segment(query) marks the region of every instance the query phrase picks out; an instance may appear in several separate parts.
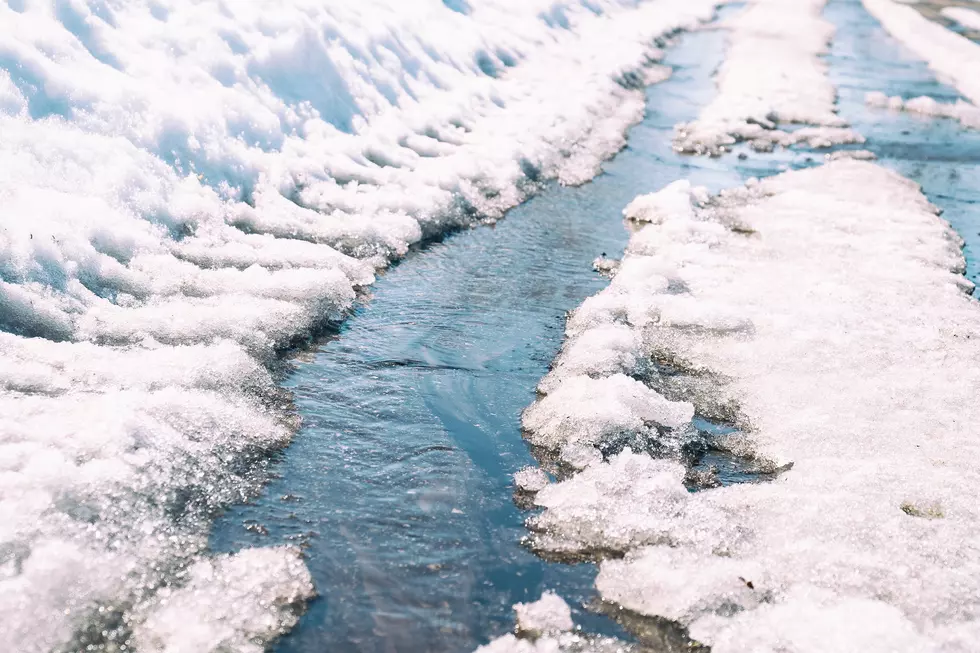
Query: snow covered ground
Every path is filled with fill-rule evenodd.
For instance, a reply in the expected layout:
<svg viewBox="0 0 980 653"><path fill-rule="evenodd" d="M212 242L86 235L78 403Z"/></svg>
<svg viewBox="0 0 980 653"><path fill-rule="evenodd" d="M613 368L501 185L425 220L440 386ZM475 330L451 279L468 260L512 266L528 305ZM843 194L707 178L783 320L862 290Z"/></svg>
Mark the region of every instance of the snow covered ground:
<svg viewBox="0 0 980 653"><path fill-rule="evenodd" d="M525 415L531 432L552 434L562 459L583 471L537 490L534 501L545 510L531 521L536 549L565 553L613 552L626 556L601 562L597 588L603 599L633 612L675 620L715 651L969 651L980 634L980 550L974 537L980 518L973 491L979 481L974 392L980 380L980 306L968 296L959 239L912 183L874 164L845 160L786 174L712 196L681 181L633 203L625 214L641 224L610 286L577 309L569 319L566 344L542 391L548 393ZM685 458L675 453L659 460L626 448L602 462L595 448L607 450L630 431L633 443L660 445L665 450L699 435L678 419L695 414L735 424L740 431L719 445L781 475L773 482L732 485L690 493L685 487ZM588 394L569 394L583 383L595 388Z"/></svg>
<svg viewBox="0 0 980 653"><path fill-rule="evenodd" d="M216 511L257 491L269 453L288 443L297 419L268 370L280 352L343 314L377 270L428 235L498 217L550 177L575 185L595 175L602 160L622 147L624 130L643 112L642 84L659 76L653 39L710 16L712 0L599 0L347 2L133 2L12 0L0 4L0 523L0 642L15 651L77 650L128 643L142 650L257 650L288 627L313 589L296 549L267 549L204 560L208 525ZM234 615L223 602L236 596Z"/></svg>
<svg viewBox="0 0 980 653"><path fill-rule="evenodd" d="M827 147L833 144L862 142L862 136L846 128L846 123L834 112L835 89L826 76L826 65L820 58L833 34L833 26L820 16L826 0L748 0L746 9L723 23L729 34L729 51L718 75L718 94L693 123L678 125L674 146L681 152L719 154L738 141L749 141L755 150L768 151L777 145L786 146L802 143L815 147ZM786 132L776 127L795 123L808 126Z"/></svg>

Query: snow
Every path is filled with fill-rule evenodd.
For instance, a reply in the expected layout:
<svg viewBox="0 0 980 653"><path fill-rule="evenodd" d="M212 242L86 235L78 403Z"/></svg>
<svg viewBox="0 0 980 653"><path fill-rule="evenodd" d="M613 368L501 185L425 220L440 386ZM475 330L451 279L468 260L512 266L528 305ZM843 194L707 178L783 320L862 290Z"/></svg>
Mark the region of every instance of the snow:
<svg viewBox="0 0 980 653"><path fill-rule="evenodd" d="M137 650L147 653L216 653L227 651L246 653L263 653L266 644L289 630L299 618L299 607L315 595L312 580L298 550L268 547L243 550L237 554L220 556L199 562L188 568L186 585L176 590L159 591L149 606L140 608L149 615L135 628L133 640Z"/></svg>
<svg viewBox="0 0 980 653"><path fill-rule="evenodd" d="M733 189L710 199L701 189L689 189L690 204L645 225L632 236L623 264L657 272L668 284L618 274L611 285L581 306L604 306L605 320L595 308L586 322L577 310L567 325L570 344L590 329L616 324L632 331L642 344L636 354L656 367L637 375L670 399L682 394L701 413L738 426L744 454L783 472L770 482L737 484L691 493L683 485L688 460L670 456L659 459L628 448L540 490L533 499L544 511L530 520L533 548L567 554L616 553L602 558L596 585L602 598L633 612L669 618L690 629L690 636L720 653L758 651L970 651L980 633L980 511L974 499L980 443L974 427L980 416L974 395L980 379L980 307L967 293L961 241L913 183L872 163L843 159ZM605 397L594 394L593 403L566 409L603 416ZM628 293L634 306L623 312L607 299ZM595 422L583 421L583 432L595 432ZM647 430L646 439L664 435Z"/></svg>
<svg viewBox="0 0 980 653"><path fill-rule="evenodd" d="M891 35L928 63L940 78L953 84L962 95L975 105L980 104L980 77L975 73L980 65L980 45L927 19L914 8L888 0L863 0L865 8L876 18Z"/></svg>
<svg viewBox="0 0 980 653"><path fill-rule="evenodd" d="M871 92L866 95L866 103L870 106L880 108L886 108L893 111L904 111L925 116L950 118L957 120L965 127L980 129L980 109L969 103L959 100L954 103L945 103L926 96L921 96L905 100L898 96L888 96L880 92Z"/></svg>
<svg viewBox="0 0 980 653"><path fill-rule="evenodd" d="M605 637L594 637L571 632L574 627L569 606L563 599L553 592L545 591L539 600L531 603L519 603L514 606L517 620L518 636L511 634L504 635L477 649L477 653L627 653L636 649L633 645L613 638Z"/></svg>
<svg viewBox="0 0 980 653"><path fill-rule="evenodd" d="M679 426L689 422L693 414L693 407L685 402L670 402L640 382L620 373L596 379L583 375L575 375L562 380L558 386L524 413L523 424L527 431L527 439L533 444L555 450L571 444L600 445L624 431L649 430L651 423L667 427Z"/></svg>
<svg viewBox="0 0 980 653"><path fill-rule="evenodd" d="M550 480L545 472L538 467L528 466L523 468L514 474L514 479L515 487L526 492L537 492L547 486Z"/></svg>
<svg viewBox="0 0 980 653"><path fill-rule="evenodd" d="M980 30L980 12L964 7L959 7L952 6L948 7L944 7L940 10L940 14L944 17L959 24L965 28L972 30Z"/></svg>
<svg viewBox="0 0 980 653"><path fill-rule="evenodd" d="M575 633L563 633L555 635L548 635L532 640L519 638L512 634L508 634L498 638L487 644L476 649L476 653L628 653L635 651L644 650L634 645L614 638L602 637L589 637Z"/></svg>
<svg viewBox="0 0 980 653"><path fill-rule="evenodd" d="M271 639L281 628L265 619L236 620L207 588L206 565L227 576L225 596L262 582L260 595L279 598L276 573L291 597L306 598L287 554L245 552L232 559L210 557L205 540L212 515L230 502L245 500L260 488L268 455L286 445L298 425L288 398L269 373L282 351L316 333L327 321L342 318L377 272L425 237L499 217L552 177L570 185L587 181L624 142L624 130L643 115L642 84L666 77L653 40L711 16L714 1L651 0L444 2L437 0L323 2L308 0L281 2L40 0L0 4L0 639L13 651L44 651L136 639L162 651L248 646ZM190 607L184 613L156 598L164 590ZM173 624L187 623L186 644Z"/></svg>
<svg viewBox="0 0 980 653"><path fill-rule="evenodd" d="M729 50L717 76L718 94L702 111L695 122L677 125L674 146L680 152L717 155L738 141L747 141L758 151L769 151L778 145L784 147L804 143L812 147L828 147L835 144L862 143L864 138L846 126L846 122L835 113L836 90L827 77L826 65L821 59L833 34L833 26L820 16L826 0L749 0L744 10L726 22L729 30ZM793 123L811 125L802 129L786 131L777 127Z"/></svg>
<svg viewBox="0 0 980 653"><path fill-rule="evenodd" d="M518 629L525 632L538 635L551 632L571 631L574 627L569 606L563 599L553 592L545 591L538 601L527 603L519 603L514 606Z"/></svg>

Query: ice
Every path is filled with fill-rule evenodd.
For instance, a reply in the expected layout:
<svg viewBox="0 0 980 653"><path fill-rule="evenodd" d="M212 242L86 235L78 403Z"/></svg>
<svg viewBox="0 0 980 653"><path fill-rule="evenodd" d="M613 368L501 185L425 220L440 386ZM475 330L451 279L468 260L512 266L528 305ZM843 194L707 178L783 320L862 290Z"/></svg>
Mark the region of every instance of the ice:
<svg viewBox="0 0 980 653"><path fill-rule="evenodd" d="M980 104L980 77L976 74L980 61L980 45L926 18L914 8L888 0L863 0L865 8L877 19L890 34L924 60L943 79L952 83L962 95L974 105Z"/></svg>
<svg viewBox="0 0 980 653"><path fill-rule="evenodd" d="M681 388L700 414L727 405L726 421L740 426L739 448L783 471L770 482L737 484L691 493L684 484L687 462L626 449L540 490L532 500L545 510L529 520L531 547L555 555L601 559L596 586L602 598L630 612L672 619L715 651L969 651L980 628L980 548L975 539L980 513L972 494L980 478L974 462L980 450L973 426L980 417L973 395L980 380L980 311L963 276L962 242L914 184L872 163L843 159L733 189L705 201L691 188L692 203L634 233L622 267L641 266L671 280L669 289L617 274L612 285L587 302L632 291L632 302L647 305L649 320L634 322L620 312L605 323L628 327L642 339L640 352L673 371L661 377L655 369L639 377L672 397ZM568 440L589 439L595 425L584 419L561 435ZM588 325L576 324L577 311L568 324L569 343ZM691 385L671 386L671 379L687 377ZM659 430L648 437L673 437Z"/></svg>
<svg viewBox="0 0 980 653"><path fill-rule="evenodd" d="M959 100L954 103L945 103L926 96L921 96L905 100L898 96L888 96L880 92L871 92L866 95L866 104L871 107L884 108L894 111L904 111L927 116L949 118L957 120L964 126L975 129L980 129L980 109L969 103Z"/></svg>
<svg viewBox="0 0 980 653"><path fill-rule="evenodd" d="M599 173L602 161L624 145L624 130L643 116L643 85L666 79L656 40L712 16L713 0L601 0L567 3L550 0L281 2L43 0L0 3L0 522L0 642L16 651L73 650L138 642L152 651L259 648L281 630L254 615L245 599L240 620L210 591L203 569L234 578L245 568L275 597L276 574L296 580L281 552L246 551L231 559L210 557L205 540L212 517L230 502L246 500L261 487L270 453L286 445L298 424L288 397L271 377L281 353L344 316L377 272L425 238L497 218L552 179L576 185Z"/></svg>
<svg viewBox="0 0 980 653"><path fill-rule="evenodd" d="M547 591L542 594L540 599L534 602L515 604L514 609L516 614L517 628L522 631L535 635L558 632L571 631L574 627L569 606L562 598L553 592Z"/></svg>
<svg viewBox="0 0 980 653"><path fill-rule="evenodd" d="M864 142L863 136L846 127L846 122L835 113L836 90L827 77L826 65L821 59L833 34L833 26L820 16L826 0L749 0L745 9L724 23L730 33L728 52L717 76L718 94L701 112L697 120L676 126L674 146L680 152L718 155L739 141L748 141L755 150L763 151L804 143L814 148L823 148L838 144ZM800 122L810 127L789 131L778 127Z"/></svg>

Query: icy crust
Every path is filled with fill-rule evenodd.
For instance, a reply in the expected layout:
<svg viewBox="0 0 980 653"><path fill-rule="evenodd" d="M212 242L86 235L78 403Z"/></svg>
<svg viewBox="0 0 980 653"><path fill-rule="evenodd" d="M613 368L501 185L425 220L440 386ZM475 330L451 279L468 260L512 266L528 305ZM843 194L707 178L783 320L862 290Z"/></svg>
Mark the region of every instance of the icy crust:
<svg viewBox="0 0 980 653"><path fill-rule="evenodd" d="M633 331L643 346L635 354L702 380L688 394L699 413L711 412L721 397L729 399L755 454L794 467L770 483L738 484L691 493L684 488L684 462L624 450L537 491L534 501L545 510L530 520L534 547L565 554L602 554L597 588L603 599L634 613L667 618L689 628L690 636L719 652L756 651L971 651L980 635L980 511L974 499L980 445L974 427L980 414L973 396L980 380L980 308L964 291L962 243L914 184L872 163L841 159L814 169L787 173L706 199L704 193L689 188L690 205L648 223L632 237L622 268L641 265L651 272L626 285L633 290L631 311L620 311L611 321ZM569 345L600 321L586 322L577 311L569 322ZM580 308L621 293L609 287ZM669 283L649 284L654 271ZM675 185L662 192L672 196L685 189Z"/></svg>
<svg viewBox="0 0 980 653"><path fill-rule="evenodd" d="M926 96L922 96L905 100L898 96L889 96L880 92L871 92L866 95L865 101L868 106L879 108L884 108L894 111L903 111L933 117L949 118L959 121L965 128L980 129L980 109L969 103L959 100L954 103L945 103Z"/></svg>
<svg viewBox="0 0 980 653"><path fill-rule="evenodd" d="M975 105L980 104L980 77L977 73L980 68L980 45L926 18L914 8L889 0L863 0L865 8L878 20L889 33L920 57L944 80L952 83L963 96Z"/></svg>
<svg viewBox="0 0 980 653"><path fill-rule="evenodd" d="M718 92L714 100L704 108L696 121L676 125L674 146L679 152L718 155L737 142L747 141L758 151L769 151L776 147L804 144L817 149L839 144L864 142L861 135L846 127L846 122L835 113L836 90L827 77L825 64L821 59L833 34L833 26L820 16L826 0L748 0L746 9L725 23L729 31L729 49L718 73ZM809 126L789 131L778 128L791 122Z"/></svg>

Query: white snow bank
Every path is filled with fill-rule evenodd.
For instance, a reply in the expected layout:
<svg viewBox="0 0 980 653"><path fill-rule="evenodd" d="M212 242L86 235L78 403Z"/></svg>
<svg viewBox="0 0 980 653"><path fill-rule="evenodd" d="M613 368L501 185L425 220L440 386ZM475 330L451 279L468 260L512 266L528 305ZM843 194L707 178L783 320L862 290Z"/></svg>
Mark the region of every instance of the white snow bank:
<svg viewBox="0 0 980 653"><path fill-rule="evenodd" d="M949 7L944 7L940 10L940 14L944 17L970 30L980 30L980 12L964 7L958 7L953 6Z"/></svg>
<svg viewBox="0 0 980 653"><path fill-rule="evenodd" d="M888 0L863 0L865 8L877 19L890 34L929 64L942 80L953 84L961 94L975 105L980 104L980 77L977 73L980 68L980 45L929 20L914 8Z"/></svg>
<svg viewBox="0 0 980 653"><path fill-rule="evenodd" d="M155 637L167 648L166 624L138 611L163 587L181 597L204 550L211 514L257 490L269 451L286 445L296 422L266 367L280 351L346 310L379 268L428 234L498 216L549 177L576 184L594 176L602 159L622 147L624 129L643 113L642 83L664 78L653 39L711 16L714 0L557 2L553 0L281 2L41 0L0 4L0 641L16 651L44 651ZM249 564L275 574L283 565L258 553ZM221 641L264 640L246 629ZM196 618L208 623L211 602L201 603Z"/></svg>
<svg viewBox="0 0 980 653"><path fill-rule="evenodd" d="M690 205L644 227L632 237L623 267L639 264L669 280L672 291L636 276L633 301L648 307L641 322L622 312L614 320L643 338L637 357L654 357L697 379L690 399L701 412L723 397L731 401L756 454L794 466L774 481L687 492L682 464L625 451L536 493L534 501L546 510L530 521L535 546L561 552L619 551L626 557L602 561L596 587L604 599L636 612L669 618L689 627L691 636L721 653L741 651L970 651L980 633L980 508L977 504L980 408L974 398L980 383L980 306L964 292L962 242L911 182L871 163L842 159L811 170L787 173L707 200L693 191ZM568 325L571 339L578 333L577 312ZM607 289L586 303L621 292ZM690 321L673 318L680 306ZM713 328L742 321L738 329Z"/></svg>
<svg viewBox="0 0 980 653"><path fill-rule="evenodd" d="M965 127L976 129L980 129L980 109L969 103L959 100L954 103L945 103L926 96L921 96L905 100L898 96L888 96L880 92L871 92L866 94L866 104L873 107L884 108L895 111L904 111L927 116L949 118L957 120Z"/></svg>
<svg viewBox="0 0 980 653"><path fill-rule="evenodd" d="M846 122L835 113L836 90L827 77L826 65L821 59L833 34L834 27L820 16L826 0L749 0L745 9L727 22L730 44L725 60L718 73L718 93L694 122L676 126L675 149L681 152L718 155L737 141L749 141L757 150L768 151L777 145L784 146L805 143L812 147L828 147L834 144L864 142L860 135L846 127ZM787 122L812 125L805 130L784 131L776 127Z"/></svg>

